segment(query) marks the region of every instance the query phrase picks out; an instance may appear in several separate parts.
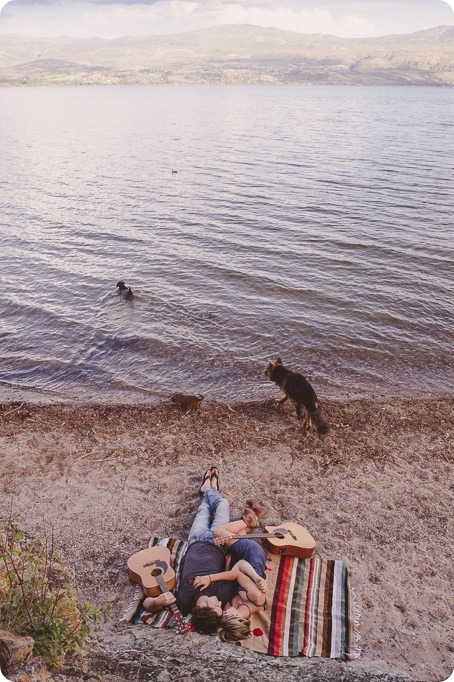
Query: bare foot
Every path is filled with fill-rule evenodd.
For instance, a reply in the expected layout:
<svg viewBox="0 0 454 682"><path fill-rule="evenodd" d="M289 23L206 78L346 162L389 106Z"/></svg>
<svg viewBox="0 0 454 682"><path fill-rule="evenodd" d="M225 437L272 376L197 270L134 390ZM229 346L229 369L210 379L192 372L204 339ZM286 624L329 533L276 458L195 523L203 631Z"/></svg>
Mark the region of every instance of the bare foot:
<svg viewBox="0 0 454 682"><path fill-rule="evenodd" d="M211 483L211 475L212 469L211 467L205 471L203 478L201 486L200 484L199 492L201 495L210 487Z"/></svg>
<svg viewBox="0 0 454 682"><path fill-rule="evenodd" d="M216 467L212 467L211 470L211 477L210 479L212 488L213 487L219 491L219 469Z"/></svg>

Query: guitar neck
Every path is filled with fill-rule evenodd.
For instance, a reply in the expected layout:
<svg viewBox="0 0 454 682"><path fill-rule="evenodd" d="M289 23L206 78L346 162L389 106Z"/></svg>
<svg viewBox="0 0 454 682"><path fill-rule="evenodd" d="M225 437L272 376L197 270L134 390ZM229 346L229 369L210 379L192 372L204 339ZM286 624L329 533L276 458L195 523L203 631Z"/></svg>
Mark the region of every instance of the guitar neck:
<svg viewBox="0 0 454 682"><path fill-rule="evenodd" d="M167 585L162 575L163 574L159 574L154 576L162 593L169 592L171 592L167 586Z"/></svg>
<svg viewBox="0 0 454 682"><path fill-rule="evenodd" d="M249 539L272 538L282 538L282 532L280 533L262 531L262 532L249 533L245 534L232 534L227 537L227 539Z"/></svg>
<svg viewBox="0 0 454 682"><path fill-rule="evenodd" d="M161 592L171 592L167 586L165 581L162 576L163 575L156 575L155 578L158 585L161 590ZM182 619L183 621L183 617L180 611L177 606L173 603L168 605L174 615Z"/></svg>

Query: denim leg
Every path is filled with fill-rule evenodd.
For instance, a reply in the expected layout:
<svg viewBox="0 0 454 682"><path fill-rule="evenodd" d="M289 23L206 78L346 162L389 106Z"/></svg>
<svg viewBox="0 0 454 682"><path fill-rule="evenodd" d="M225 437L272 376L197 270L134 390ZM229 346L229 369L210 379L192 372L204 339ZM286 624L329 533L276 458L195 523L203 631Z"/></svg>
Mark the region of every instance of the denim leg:
<svg viewBox="0 0 454 682"><path fill-rule="evenodd" d="M188 545L200 538L198 537L209 530L211 517L211 508L205 491L198 508L188 536Z"/></svg>
<svg viewBox="0 0 454 682"><path fill-rule="evenodd" d="M210 488L210 502L213 508L214 506L214 517L210 526L210 530L214 532L214 531L218 526L227 524L230 520L230 506L228 501L220 495L219 491L213 488Z"/></svg>
<svg viewBox="0 0 454 682"><path fill-rule="evenodd" d="M229 504L213 486L206 490L200 503L188 537L188 545L197 540L213 540L213 530L218 526L229 522Z"/></svg>

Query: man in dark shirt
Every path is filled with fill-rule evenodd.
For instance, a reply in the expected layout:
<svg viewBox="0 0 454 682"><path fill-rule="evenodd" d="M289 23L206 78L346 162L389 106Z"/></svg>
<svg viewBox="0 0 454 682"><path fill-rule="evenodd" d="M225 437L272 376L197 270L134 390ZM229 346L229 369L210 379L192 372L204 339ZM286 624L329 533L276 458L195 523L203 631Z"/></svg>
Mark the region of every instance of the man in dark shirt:
<svg viewBox="0 0 454 682"><path fill-rule="evenodd" d="M222 572L225 567L226 547L214 545L214 532L217 527L229 523L230 517L229 502L219 494L218 485L219 470L215 467L211 467L205 473L200 490L202 498L188 536L188 547L180 565L179 582L176 593L176 600L178 606L184 615L192 611L192 622L198 631L210 634L216 631L219 626L223 608L232 598L237 585L236 581L218 581L208 585L201 597L200 590L193 586L194 578ZM164 595L154 598L149 598L144 601L144 607L151 612L156 612L168 604L173 603L175 599L168 594L163 600Z"/></svg>

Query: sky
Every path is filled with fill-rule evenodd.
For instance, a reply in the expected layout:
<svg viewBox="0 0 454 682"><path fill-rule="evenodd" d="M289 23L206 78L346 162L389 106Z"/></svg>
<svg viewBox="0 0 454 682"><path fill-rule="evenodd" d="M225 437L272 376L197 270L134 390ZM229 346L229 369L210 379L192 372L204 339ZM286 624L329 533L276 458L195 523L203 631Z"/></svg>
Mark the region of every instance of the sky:
<svg viewBox="0 0 454 682"><path fill-rule="evenodd" d="M305 33L321 33L350 38L379 36L395 33L408 33L444 24L454 25L454 0L141 0L9 0L0 0L0 33L50 37L59 36L114 38L130 35L134 36L185 32L223 24L249 24Z"/></svg>

